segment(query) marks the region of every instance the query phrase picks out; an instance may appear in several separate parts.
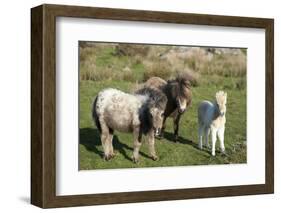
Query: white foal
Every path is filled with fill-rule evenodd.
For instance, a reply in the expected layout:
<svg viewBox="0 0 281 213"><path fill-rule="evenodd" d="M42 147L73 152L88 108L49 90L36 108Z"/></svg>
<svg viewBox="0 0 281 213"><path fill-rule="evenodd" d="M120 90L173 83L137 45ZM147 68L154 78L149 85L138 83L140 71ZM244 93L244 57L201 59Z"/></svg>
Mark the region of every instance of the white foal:
<svg viewBox="0 0 281 213"><path fill-rule="evenodd" d="M224 133L225 129L226 117L225 118L226 111L227 93L223 92L224 91L220 91L216 93L215 101L213 103L209 101L202 101L199 106L198 109L198 121L199 127L198 131L199 137L199 142L198 146L200 150L201 149L203 148L202 142L203 138L203 135L205 135L205 144L208 149L209 147L208 138L211 131L212 143L212 155L215 156L215 148L217 137L218 136L220 142L220 146L222 153L225 153L224 140Z"/></svg>

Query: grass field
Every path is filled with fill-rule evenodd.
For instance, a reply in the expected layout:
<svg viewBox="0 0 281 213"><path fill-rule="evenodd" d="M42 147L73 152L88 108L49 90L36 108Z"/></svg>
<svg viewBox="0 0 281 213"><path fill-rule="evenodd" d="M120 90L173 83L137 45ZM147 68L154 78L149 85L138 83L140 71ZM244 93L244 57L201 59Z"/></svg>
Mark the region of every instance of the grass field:
<svg viewBox="0 0 281 213"><path fill-rule="evenodd" d="M218 164L227 164L246 163L247 159L246 130L246 95L245 76L219 75L212 73L205 73L200 75L200 83L192 88L193 96L192 105L186 113L182 117L180 122L179 139L178 143L173 143L173 131L172 120L168 118L166 131L162 140L156 139L156 150L159 160L155 162L148 157L148 148L145 136L140 152L140 162L137 164L133 163L131 159L133 148L133 141L132 134L126 133L115 132L113 144L116 154L115 158L109 161L103 160L103 152L100 139L99 134L91 118L91 104L93 99L97 94L101 90L108 87L117 88L123 91L130 92L135 85L135 79L140 81L146 68L144 65L138 62L132 63L129 57L125 56L118 60L112 57L112 46L108 49L103 51L104 55L100 55L93 66L98 67L99 70L108 66L109 62L121 67L125 64L131 64L129 70L133 75L133 79L125 75L116 74L117 77L104 77L95 80L84 77L80 78L80 130L79 153L79 166L80 170L101 169L128 168L175 166L195 165ZM216 156L212 157L208 149L200 150L197 147L198 141L197 110L198 104L203 100L214 100L214 96L217 91L222 89L228 93L225 138L226 155L220 154L218 142ZM87 64L80 64L80 73L87 73Z"/></svg>

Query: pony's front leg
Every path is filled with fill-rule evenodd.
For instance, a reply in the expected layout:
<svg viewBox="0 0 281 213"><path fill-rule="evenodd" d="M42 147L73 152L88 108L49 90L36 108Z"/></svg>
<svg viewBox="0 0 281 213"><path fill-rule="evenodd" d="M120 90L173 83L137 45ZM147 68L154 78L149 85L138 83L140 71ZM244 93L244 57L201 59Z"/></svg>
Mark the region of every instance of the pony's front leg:
<svg viewBox="0 0 281 213"><path fill-rule="evenodd" d="M181 116L179 113L174 120L174 141L177 142L178 140L178 135L179 125L179 121Z"/></svg>
<svg viewBox="0 0 281 213"><path fill-rule="evenodd" d="M150 155L152 159L156 161L157 159L158 161L158 158L156 154L155 147L154 131L152 130L151 130L148 135L148 142Z"/></svg>
<svg viewBox="0 0 281 213"><path fill-rule="evenodd" d="M133 162L138 163L139 161L139 152L141 145L142 133L140 131L139 126L138 128L134 130L133 134L134 140L133 144L134 148L133 154L132 158ZM153 136L154 138L154 135Z"/></svg>
<svg viewBox="0 0 281 213"><path fill-rule="evenodd" d="M224 134L225 128L223 127L219 129L218 132L218 136L220 143L220 148L222 153L225 154L224 138Z"/></svg>
<svg viewBox="0 0 281 213"><path fill-rule="evenodd" d="M166 126L166 117L167 119L166 115L163 120L163 122L160 134L159 133L159 137L161 140L164 136L164 134Z"/></svg>
<svg viewBox="0 0 281 213"><path fill-rule="evenodd" d="M211 129L212 141L212 156L215 156L215 149L216 141L217 133L217 129Z"/></svg>

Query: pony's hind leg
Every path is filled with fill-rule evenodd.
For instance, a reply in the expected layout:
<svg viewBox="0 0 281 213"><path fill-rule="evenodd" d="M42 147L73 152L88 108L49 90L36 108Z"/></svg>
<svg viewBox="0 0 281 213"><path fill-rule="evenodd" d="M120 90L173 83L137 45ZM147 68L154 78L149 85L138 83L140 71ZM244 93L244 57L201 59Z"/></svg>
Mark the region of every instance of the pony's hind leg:
<svg viewBox="0 0 281 213"><path fill-rule="evenodd" d="M198 148L201 149L203 148L202 143L203 135L203 131L204 129L202 125L200 124L199 123L198 135L199 139Z"/></svg>
<svg viewBox="0 0 281 213"><path fill-rule="evenodd" d="M205 146L208 148L210 148L209 142L210 128L206 127L204 130L205 134L204 132L205 136Z"/></svg>
<svg viewBox="0 0 281 213"><path fill-rule="evenodd" d="M102 145L104 152L104 158L105 160L109 160L111 159L110 150L110 145L108 141L109 137L109 134L105 133L102 133L101 138Z"/></svg>
<svg viewBox="0 0 281 213"><path fill-rule="evenodd" d="M109 132L108 140L109 144L109 152L110 158L113 158L115 155L113 145L113 131L110 127Z"/></svg>
<svg viewBox="0 0 281 213"><path fill-rule="evenodd" d="M105 160L109 160L111 159L110 152L110 133L109 129L105 123L101 122L101 139L102 145L104 152L104 158Z"/></svg>

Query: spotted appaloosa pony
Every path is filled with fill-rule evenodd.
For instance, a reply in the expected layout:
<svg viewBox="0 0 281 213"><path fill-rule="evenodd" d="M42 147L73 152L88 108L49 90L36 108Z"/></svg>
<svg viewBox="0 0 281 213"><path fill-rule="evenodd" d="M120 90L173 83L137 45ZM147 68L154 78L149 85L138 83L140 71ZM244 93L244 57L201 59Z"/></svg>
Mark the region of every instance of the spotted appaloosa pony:
<svg viewBox="0 0 281 213"><path fill-rule="evenodd" d="M174 139L176 143L178 139L179 122L182 115L191 104L192 99L192 95L190 81L190 76L187 74L180 74L177 78L170 80L166 82L166 81L158 77L152 77L145 82L143 86L144 87L156 88L163 92L166 96L168 101L166 107L164 114L163 125L160 136L160 138L163 137L166 125L165 124L167 117L172 117L174 125Z"/></svg>
<svg viewBox="0 0 281 213"><path fill-rule="evenodd" d="M198 108L198 121L199 127L198 131L199 135L199 149L203 148L202 142L203 134L205 135L205 145L209 148L208 138L211 131L212 143L212 155L215 156L215 146L217 137L217 135L220 141L220 146L222 153L225 153L224 139L224 135L226 119L225 115L226 113L227 93L223 92L224 91L220 91L216 93L215 100L214 102L206 101L201 102Z"/></svg>
<svg viewBox="0 0 281 213"><path fill-rule="evenodd" d="M163 114L166 106L167 100L165 95L157 90L147 89L139 91L138 94L128 94L116 89L109 88L101 91L94 100L92 108L92 116L100 133L102 145L104 152L104 158L108 160L114 157L114 152L112 142L114 130L122 132L133 132L133 145L134 149L132 158L134 162L138 162L139 158L139 150L141 146L142 135L148 135L149 152L153 160L157 160L158 158L155 151L154 142L154 132L162 128L163 118Z"/></svg>

